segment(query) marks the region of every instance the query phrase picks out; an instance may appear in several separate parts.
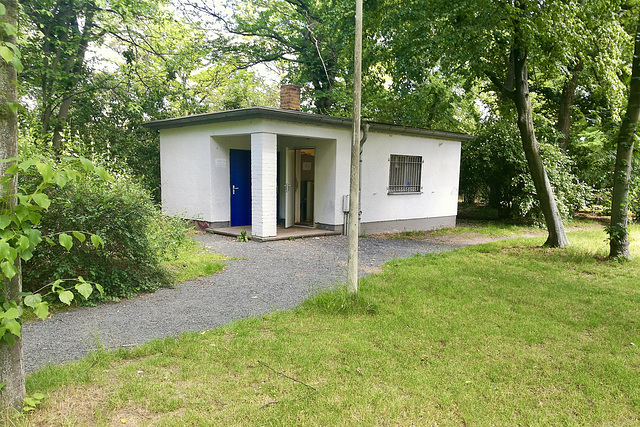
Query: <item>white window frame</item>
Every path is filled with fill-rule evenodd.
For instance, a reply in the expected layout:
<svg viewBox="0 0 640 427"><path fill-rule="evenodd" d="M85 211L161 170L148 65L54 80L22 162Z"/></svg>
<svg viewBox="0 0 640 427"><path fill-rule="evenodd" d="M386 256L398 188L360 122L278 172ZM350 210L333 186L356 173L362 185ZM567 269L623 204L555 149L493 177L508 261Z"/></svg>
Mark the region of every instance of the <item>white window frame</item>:
<svg viewBox="0 0 640 427"><path fill-rule="evenodd" d="M422 193L422 189L421 182L423 161L422 156L412 155L408 155L390 154L389 161L389 179L388 194L418 194Z"/></svg>

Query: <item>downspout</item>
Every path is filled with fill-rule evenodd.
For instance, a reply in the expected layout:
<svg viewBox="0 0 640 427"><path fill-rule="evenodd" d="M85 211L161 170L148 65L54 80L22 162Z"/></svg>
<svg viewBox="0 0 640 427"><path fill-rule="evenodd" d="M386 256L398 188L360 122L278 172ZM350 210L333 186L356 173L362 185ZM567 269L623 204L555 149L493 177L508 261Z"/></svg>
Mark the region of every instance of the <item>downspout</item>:
<svg viewBox="0 0 640 427"><path fill-rule="evenodd" d="M348 209L348 196L344 196L343 201L343 235L347 235L348 222L350 221ZM362 156L363 146L366 141L368 136L369 124L365 123L362 128L362 135L360 143L359 164L360 171L362 169ZM361 193L362 179L362 175L360 172L359 177L358 207L358 224L360 229L360 223L362 211L361 208Z"/></svg>

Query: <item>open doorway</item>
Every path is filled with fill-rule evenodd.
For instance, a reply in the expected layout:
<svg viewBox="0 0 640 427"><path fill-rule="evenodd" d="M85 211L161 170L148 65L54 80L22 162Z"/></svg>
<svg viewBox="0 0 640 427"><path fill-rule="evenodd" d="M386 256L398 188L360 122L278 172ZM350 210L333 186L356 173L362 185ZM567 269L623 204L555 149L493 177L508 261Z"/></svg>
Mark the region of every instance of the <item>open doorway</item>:
<svg viewBox="0 0 640 427"><path fill-rule="evenodd" d="M313 227L314 223L315 170L315 148L305 148L303 149L291 149L287 150L286 163L286 193L285 226L288 227L295 225Z"/></svg>
<svg viewBox="0 0 640 427"><path fill-rule="evenodd" d="M314 188L315 166L315 149L310 149L304 149L296 150L296 154L297 168L299 172L299 190L296 195L296 225L314 226Z"/></svg>

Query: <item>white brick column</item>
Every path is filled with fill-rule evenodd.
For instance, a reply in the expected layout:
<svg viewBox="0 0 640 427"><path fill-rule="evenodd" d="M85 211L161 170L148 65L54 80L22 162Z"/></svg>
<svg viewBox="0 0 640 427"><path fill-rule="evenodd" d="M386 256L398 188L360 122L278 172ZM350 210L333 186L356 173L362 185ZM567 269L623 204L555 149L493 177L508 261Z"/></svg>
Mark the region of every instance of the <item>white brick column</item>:
<svg viewBox="0 0 640 427"><path fill-rule="evenodd" d="M252 201L252 235L260 238L276 236L277 232L276 204L277 162L277 135L270 133L253 133L251 137L251 169Z"/></svg>

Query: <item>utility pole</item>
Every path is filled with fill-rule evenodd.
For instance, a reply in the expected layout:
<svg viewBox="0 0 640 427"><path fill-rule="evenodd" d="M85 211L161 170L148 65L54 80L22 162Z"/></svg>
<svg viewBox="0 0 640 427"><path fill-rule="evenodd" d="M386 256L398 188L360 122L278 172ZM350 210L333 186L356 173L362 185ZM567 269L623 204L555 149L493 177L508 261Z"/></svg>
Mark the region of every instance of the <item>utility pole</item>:
<svg viewBox="0 0 640 427"><path fill-rule="evenodd" d="M356 0L354 58L354 84L353 107L353 134L351 152L350 187L349 200L348 245L348 274L347 289L350 294L355 294L358 290L358 249L359 227L359 181L361 112L361 83L362 43L363 11L362 0Z"/></svg>

